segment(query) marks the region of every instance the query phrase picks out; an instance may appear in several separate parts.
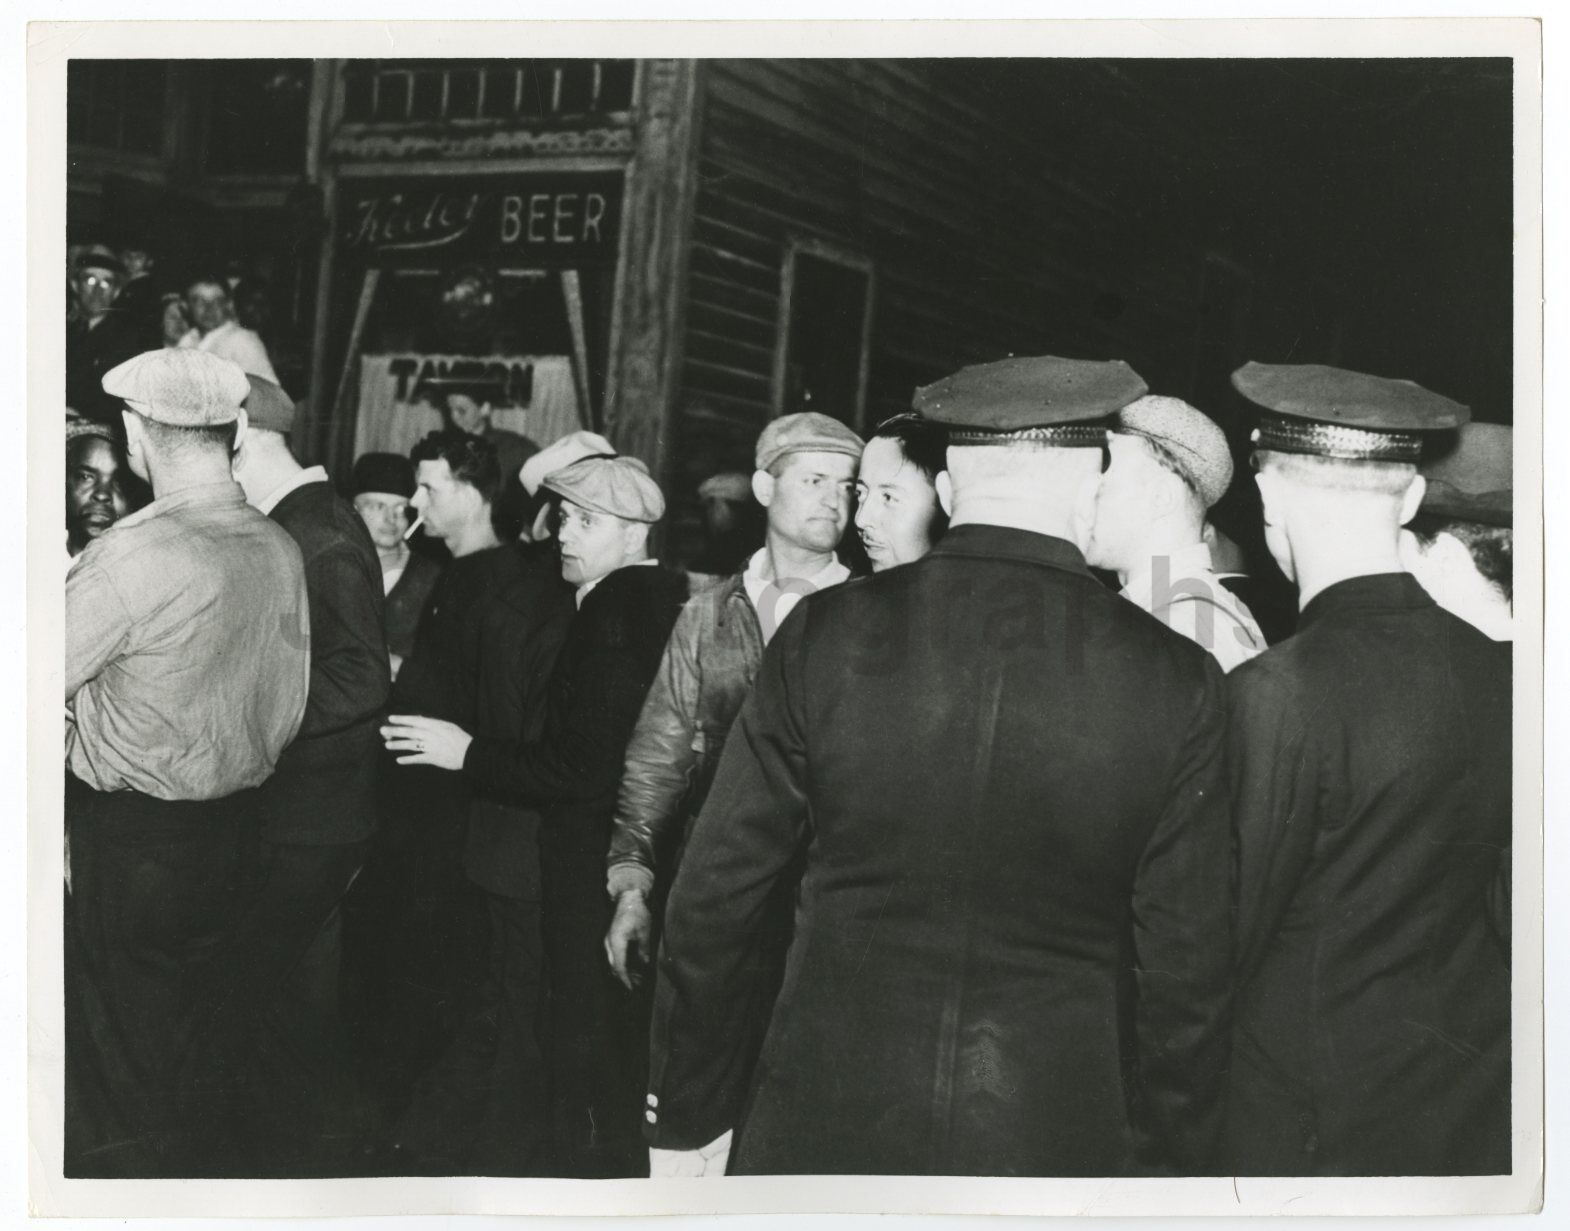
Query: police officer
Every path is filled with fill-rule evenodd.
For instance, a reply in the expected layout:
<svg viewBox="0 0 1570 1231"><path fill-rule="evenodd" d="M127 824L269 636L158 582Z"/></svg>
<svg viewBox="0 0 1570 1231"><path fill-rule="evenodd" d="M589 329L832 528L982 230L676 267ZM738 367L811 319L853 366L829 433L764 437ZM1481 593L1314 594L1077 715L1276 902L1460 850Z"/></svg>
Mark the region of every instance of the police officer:
<svg viewBox="0 0 1570 1231"><path fill-rule="evenodd" d="M1493 642L1441 608L1400 565L1397 537L1424 497L1417 466L1424 434L1460 426L1468 409L1414 384L1326 367L1247 364L1232 375L1235 387L1263 411L1254 440L1267 543L1282 571L1298 585L1301 615L1296 633L1229 676L1229 737L1240 883L1236 931L1238 984L1229 1120L1233 1164L1241 1175L1488 1175L1510 1170L1510 980L1507 954L1489 916L1500 852L1511 840L1511 680Z"/></svg>
<svg viewBox="0 0 1570 1231"><path fill-rule="evenodd" d="M1512 428L1507 425L1470 422L1462 426L1451 448L1422 466L1426 487L1418 515L1404 528L1401 537L1401 560L1439 604L1497 641L1512 640L1513 572Z"/></svg>
<svg viewBox="0 0 1570 1231"><path fill-rule="evenodd" d="M71 887L67 913L67 1175L190 1175L191 1147L202 1126L183 1122L176 1104L178 1077L215 972L211 959L231 920L242 846L254 821L250 789L266 780L302 721L309 679L307 598L300 551L285 530L251 507L231 474L231 452L246 430L247 378L237 365L201 351L163 350L136 355L104 375L104 392L122 400L129 466L152 485L154 501L87 544L66 583L66 801Z"/></svg>
<svg viewBox="0 0 1570 1231"><path fill-rule="evenodd" d="M1223 788L1221 670L1205 651L1099 585L1082 555L1111 415L1147 390L1126 364L1040 357L978 365L918 391L915 408L950 429L941 493L951 527L925 558L804 599L769 644L677 873L666 913L645 1117L653 1174L698 1174L743 1173L1100 1175L1212 1167L1225 1060L1229 913L1228 819ZM749 990L741 974L768 894L804 845L796 934L751 1089L734 1019Z"/></svg>

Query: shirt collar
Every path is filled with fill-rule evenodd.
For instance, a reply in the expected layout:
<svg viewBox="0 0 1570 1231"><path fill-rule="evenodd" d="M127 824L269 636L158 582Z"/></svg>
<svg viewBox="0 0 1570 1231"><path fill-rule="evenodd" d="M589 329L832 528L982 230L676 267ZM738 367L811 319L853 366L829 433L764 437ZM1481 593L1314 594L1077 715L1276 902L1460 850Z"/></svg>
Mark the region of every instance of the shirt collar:
<svg viewBox="0 0 1570 1231"><path fill-rule="evenodd" d="M742 573L743 589L755 608L770 582L763 575L763 567L767 552L767 546L757 550L749 559ZM839 584L849 579L850 571L837 557L831 556L830 563L810 578L800 579L813 593Z"/></svg>
<svg viewBox="0 0 1570 1231"><path fill-rule="evenodd" d="M1001 558L1052 566L1087 577L1093 577L1080 549L1066 539L1023 529L980 523L965 523L958 526L950 526L928 555L979 558Z"/></svg>
<svg viewBox="0 0 1570 1231"><path fill-rule="evenodd" d="M1434 601L1415 578L1403 571L1353 577L1329 586L1314 596L1303 609L1297 624L1299 631L1314 622L1344 611L1373 610L1418 610L1435 606Z"/></svg>
<svg viewBox="0 0 1570 1231"><path fill-rule="evenodd" d="M246 503L243 490L236 481L229 479L211 483L191 486L169 495L155 499L138 511L118 520L112 528L117 529L135 526L158 516L190 508L241 505Z"/></svg>
<svg viewBox="0 0 1570 1231"><path fill-rule="evenodd" d="M621 570L617 569L591 581L583 583L576 588L575 601L577 608L581 609L583 603L589 593L608 577ZM658 566L658 559L650 558L622 567Z"/></svg>
<svg viewBox="0 0 1570 1231"><path fill-rule="evenodd" d="M1152 602L1154 568L1158 560L1164 560L1169 583L1181 578L1200 576L1214 572L1209 547L1202 540L1188 546L1159 554L1142 562L1140 567L1131 572L1127 582L1121 590L1121 596L1134 602L1145 610L1150 610Z"/></svg>
<svg viewBox="0 0 1570 1231"><path fill-rule="evenodd" d="M257 503L258 510L264 514L270 515L283 498L299 488L313 482L327 482L328 477L324 467L317 465L302 469L291 479L276 487Z"/></svg>

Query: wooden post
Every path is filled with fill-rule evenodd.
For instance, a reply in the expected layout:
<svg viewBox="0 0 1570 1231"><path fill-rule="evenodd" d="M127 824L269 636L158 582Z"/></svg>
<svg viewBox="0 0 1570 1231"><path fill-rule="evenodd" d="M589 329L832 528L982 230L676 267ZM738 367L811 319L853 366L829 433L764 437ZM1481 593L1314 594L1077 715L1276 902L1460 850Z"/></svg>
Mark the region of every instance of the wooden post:
<svg viewBox="0 0 1570 1231"><path fill-rule="evenodd" d="M697 175L700 87L698 62L688 60L640 61L635 110L635 147L628 173L605 399L606 434L621 452L643 459L663 485L668 485L672 426L681 373L688 264Z"/></svg>
<svg viewBox="0 0 1570 1231"><path fill-rule="evenodd" d="M364 330L380 279L380 270L372 267L365 272L338 383L329 411L332 434L329 441L327 466L330 473L336 473L345 466L346 455L352 454L356 414L345 413L345 403L364 340ZM347 456L347 464L352 464L353 456Z"/></svg>
<svg viewBox="0 0 1570 1231"><path fill-rule="evenodd" d="M576 269L568 269L561 272L561 283L573 347L573 368L574 382L579 404L579 420L581 425L591 431L603 432L603 425L592 404L590 382L588 378L588 352L580 277Z"/></svg>

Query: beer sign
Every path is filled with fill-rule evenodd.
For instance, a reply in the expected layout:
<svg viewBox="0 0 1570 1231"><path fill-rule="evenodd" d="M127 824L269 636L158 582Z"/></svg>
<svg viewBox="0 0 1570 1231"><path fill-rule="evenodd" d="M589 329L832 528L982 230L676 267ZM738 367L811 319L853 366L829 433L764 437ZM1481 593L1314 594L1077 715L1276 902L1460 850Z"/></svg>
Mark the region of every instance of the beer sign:
<svg viewBox="0 0 1570 1231"><path fill-rule="evenodd" d="M379 265L419 266L469 261L561 268L579 268L615 262L624 176L619 172L569 172L365 181L341 180L338 241L342 252Z"/></svg>

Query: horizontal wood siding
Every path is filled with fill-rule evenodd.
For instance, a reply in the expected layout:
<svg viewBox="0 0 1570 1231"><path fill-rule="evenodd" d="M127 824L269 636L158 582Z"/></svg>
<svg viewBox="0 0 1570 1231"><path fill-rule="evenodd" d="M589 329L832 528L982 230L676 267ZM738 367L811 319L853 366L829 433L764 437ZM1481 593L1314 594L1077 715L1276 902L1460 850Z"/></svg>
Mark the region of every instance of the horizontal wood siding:
<svg viewBox="0 0 1570 1231"><path fill-rule="evenodd" d="M1095 124L1095 77L1066 64L1063 88L1051 115L1018 115L985 68L966 61L749 61L703 61L700 152L673 466L673 545L679 553L697 540L696 484L720 469L750 470L753 441L769 418L784 254L793 237L828 241L871 257L876 277L866 423L908 408L914 388L970 363L1017 353L1128 355L1127 341L1150 327L1139 305L1160 298L1140 291L1169 273L1128 242L1144 210L1160 207L1082 173L1083 152L1116 136Z"/></svg>

